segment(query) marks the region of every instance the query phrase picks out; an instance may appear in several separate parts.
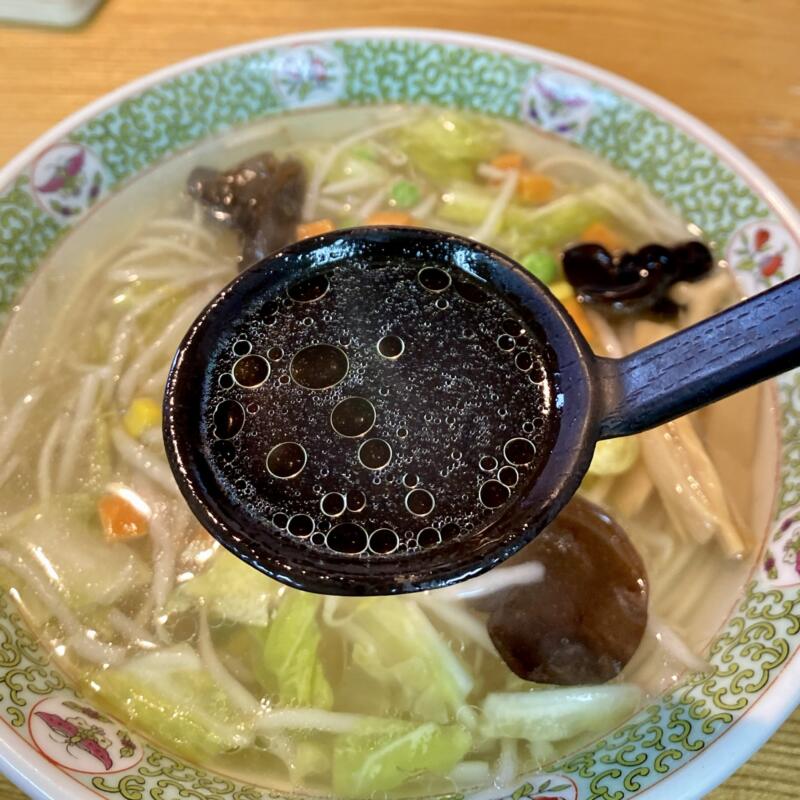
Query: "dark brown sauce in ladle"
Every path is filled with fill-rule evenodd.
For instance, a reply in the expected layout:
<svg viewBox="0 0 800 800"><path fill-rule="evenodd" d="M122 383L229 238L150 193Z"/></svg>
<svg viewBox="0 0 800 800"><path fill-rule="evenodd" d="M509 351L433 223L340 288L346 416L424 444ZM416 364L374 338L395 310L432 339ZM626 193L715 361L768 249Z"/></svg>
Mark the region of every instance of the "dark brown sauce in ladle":
<svg viewBox="0 0 800 800"><path fill-rule="evenodd" d="M200 448L229 504L263 530L262 537L294 536L320 552L382 557L437 548L445 539L465 541L487 527L534 481L558 430L557 382L551 357L536 328L526 324L513 306L467 273L414 260L389 258L385 263L355 259L336 268L300 276L259 295L224 330L212 347L199 388ZM277 349L284 357L270 364L267 354ZM414 486L404 486L403 476L415 474Z"/></svg>

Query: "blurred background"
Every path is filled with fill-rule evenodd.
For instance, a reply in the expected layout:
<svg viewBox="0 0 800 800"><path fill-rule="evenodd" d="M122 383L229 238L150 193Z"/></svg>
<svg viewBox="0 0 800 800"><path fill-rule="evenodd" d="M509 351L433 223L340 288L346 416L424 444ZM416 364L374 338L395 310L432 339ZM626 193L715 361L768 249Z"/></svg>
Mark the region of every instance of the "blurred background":
<svg viewBox="0 0 800 800"><path fill-rule="evenodd" d="M800 9L799 0L567 0L396 0L387 4L366 0L157 0L0 0L0 165L64 117L128 81L206 51L279 34L322 28L370 26L413 26L457 29L519 40L580 58L619 74L671 100L719 131L766 171L797 205L800 201ZM800 797L793 772L800 750L800 716L795 715L757 756L711 796L712 800L752 800ZM0 778L0 800L24 797ZM70 23L68 28L43 23Z"/></svg>
<svg viewBox="0 0 800 800"><path fill-rule="evenodd" d="M89 19L73 30L0 23L0 161L4 162L65 115L131 79L196 54L262 37L318 28L376 25L398 25L449 28L512 38L581 58L631 79L677 103L718 130L751 157L799 204L800 194L800 4L795 0L669 0L568 0L396 0L390 4L368 0L154 0L104 0ZM96 0L0 0L0 17L41 9L89 10Z"/></svg>

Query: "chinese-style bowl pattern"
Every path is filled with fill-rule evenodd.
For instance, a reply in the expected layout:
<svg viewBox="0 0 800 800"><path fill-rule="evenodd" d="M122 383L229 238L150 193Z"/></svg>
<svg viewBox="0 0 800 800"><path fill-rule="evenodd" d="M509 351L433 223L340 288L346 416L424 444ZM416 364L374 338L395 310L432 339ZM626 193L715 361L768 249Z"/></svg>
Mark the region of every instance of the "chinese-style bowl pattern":
<svg viewBox="0 0 800 800"><path fill-rule="evenodd" d="M130 85L70 118L0 171L0 315L7 314L33 271L94 205L169 155L224 129L300 107L391 102L427 103L464 108L525 122L567 138L640 178L686 217L702 227L736 271L743 287L751 294L800 271L800 218L775 186L737 151L687 114L632 84L579 62L522 45L468 35L412 30L360 30L327 32L265 41L196 59ZM480 793L485 798L573 800L700 797L744 761L788 715L800 698L800 563L800 371L778 380L782 444L779 480L771 525L764 538L756 568L711 647L712 674L686 676L679 685L604 738L551 766L548 773L522 777L512 790ZM127 800L259 800L276 795L202 770L132 736L119 723L96 712L70 690L5 596L0 596L0 749L5 771L32 794L50 799L103 797Z"/></svg>

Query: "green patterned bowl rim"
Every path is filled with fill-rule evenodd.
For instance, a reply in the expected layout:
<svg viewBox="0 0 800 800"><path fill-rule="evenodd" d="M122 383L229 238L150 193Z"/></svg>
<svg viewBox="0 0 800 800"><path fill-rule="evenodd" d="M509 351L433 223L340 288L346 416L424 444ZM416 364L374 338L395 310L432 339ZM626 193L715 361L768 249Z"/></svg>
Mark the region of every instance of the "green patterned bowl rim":
<svg viewBox="0 0 800 800"><path fill-rule="evenodd" d="M571 58L511 41L449 31L383 28L322 31L268 39L203 55L144 77L98 100L54 127L0 171L0 314L8 313L33 270L93 206L160 160L221 129L298 107L408 101L469 108L526 122L570 139L640 178L656 193L706 230L750 294L800 271L800 217L782 192L740 152L698 120L658 96L626 80ZM551 766L548 772L521 777L513 787L467 794L483 800L553 798L560 800L674 800L700 797L723 780L768 738L800 700L800 570L800 370L776 381L781 414L779 479L771 519L750 581L711 645L712 675L685 675L679 685L603 738ZM125 732L87 705L69 687L18 616L9 598L0 594L0 768L32 796L54 800L84 800L91 797L163 800L257 800L279 796L194 767ZM111 766L71 752L43 726L43 709L99 726L108 738ZM78 177L66 188L64 176Z"/></svg>

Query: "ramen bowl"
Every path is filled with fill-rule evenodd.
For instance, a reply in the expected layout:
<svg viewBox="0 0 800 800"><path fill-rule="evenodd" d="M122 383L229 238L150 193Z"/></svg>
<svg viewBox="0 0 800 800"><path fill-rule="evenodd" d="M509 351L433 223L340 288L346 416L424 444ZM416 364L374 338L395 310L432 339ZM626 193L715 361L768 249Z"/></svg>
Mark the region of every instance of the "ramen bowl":
<svg viewBox="0 0 800 800"><path fill-rule="evenodd" d="M185 153L230 130L304 110L355 108L384 104L426 105L470 111L529 127L595 155L643 183L653 195L702 232L735 277L742 295L754 294L800 271L800 217L773 183L727 142L678 108L631 83L573 59L511 42L443 31L368 29L301 34L257 42L196 58L134 82L77 113L30 146L0 172L0 325L13 327L31 297L57 293L64 282L35 281L40 266L57 257L62 265L112 245L117 232L97 234L90 225L123 191L141 206L156 191L143 179L160 165L181 164ZM692 612L702 617L713 606L716 622L705 625L702 646L710 668L681 671L675 682L608 733L548 762L544 768L479 787L464 787L436 796L560 800L700 797L742 764L788 716L800 698L800 668L793 658L800 647L800 449L800 372L778 378L766 391L772 416L757 432L765 448L748 534L753 541L743 588L715 587L697 594ZM258 786L210 766L199 753L188 759L171 752L157 719L129 730L61 671L58 654L29 626L12 589L0 595L0 697L0 759L9 778L36 797L78 800L88 797L242 799L289 796L290 791ZM0 380L7 386L22 385L26 360L36 357L17 346ZM15 470L12 451L0 465L0 483Z"/></svg>

